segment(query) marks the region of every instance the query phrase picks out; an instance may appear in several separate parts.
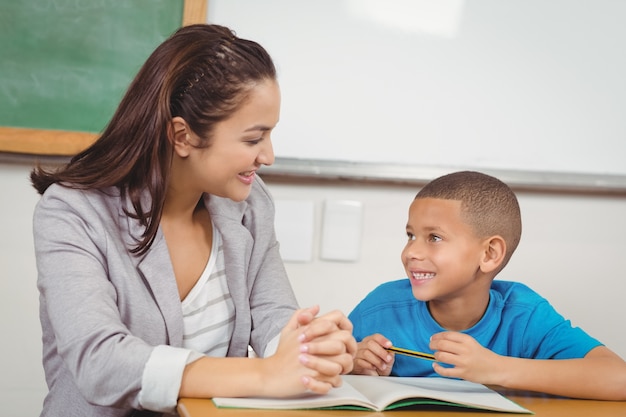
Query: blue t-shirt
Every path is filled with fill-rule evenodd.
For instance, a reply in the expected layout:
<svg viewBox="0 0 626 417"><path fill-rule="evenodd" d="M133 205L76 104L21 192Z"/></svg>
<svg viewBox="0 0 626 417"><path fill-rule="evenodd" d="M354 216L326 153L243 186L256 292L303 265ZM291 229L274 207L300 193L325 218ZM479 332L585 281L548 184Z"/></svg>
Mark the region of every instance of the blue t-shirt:
<svg viewBox="0 0 626 417"><path fill-rule="evenodd" d="M602 344L579 328L573 326L551 307L548 301L526 286L520 283L501 281L493 281L490 292L490 300L486 311L479 322L463 332L473 337L478 343L498 354L507 356L537 359L559 359L582 358L592 349ZM357 341L375 333L382 334L398 347L430 353L429 340L433 334L445 331L432 317L425 302L414 299L409 279L403 279L382 284L365 297L348 316L354 326L353 334ZM396 354L391 374L395 376L437 376L430 361Z"/></svg>

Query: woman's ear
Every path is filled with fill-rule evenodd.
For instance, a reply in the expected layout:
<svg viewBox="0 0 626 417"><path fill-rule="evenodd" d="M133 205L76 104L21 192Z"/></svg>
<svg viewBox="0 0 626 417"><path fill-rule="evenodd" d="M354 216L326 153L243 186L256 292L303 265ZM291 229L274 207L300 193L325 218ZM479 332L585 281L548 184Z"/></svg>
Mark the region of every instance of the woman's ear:
<svg viewBox="0 0 626 417"><path fill-rule="evenodd" d="M480 267L481 271L487 273L497 271L502 263L506 254L506 242L501 236L497 235L488 238L484 242L484 250L483 255L480 261Z"/></svg>
<svg viewBox="0 0 626 417"><path fill-rule="evenodd" d="M183 118L177 116L172 119L170 125L169 136L169 140L170 140L175 153L182 158L186 158L189 154L191 145L189 141L189 136L190 130L186 122Z"/></svg>

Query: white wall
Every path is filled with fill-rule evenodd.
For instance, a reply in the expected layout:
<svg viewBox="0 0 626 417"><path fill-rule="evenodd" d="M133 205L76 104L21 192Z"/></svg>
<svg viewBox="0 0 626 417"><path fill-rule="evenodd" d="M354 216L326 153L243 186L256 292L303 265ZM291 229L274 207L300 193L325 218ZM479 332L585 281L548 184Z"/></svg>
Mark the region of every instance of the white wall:
<svg viewBox="0 0 626 417"><path fill-rule="evenodd" d="M518 192L523 214L524 229L522 241L516 253L500 278L525 282L549 299L560 312L626 358L626 338L621 322L626 315L626 304L622 301L626 290L625 274L626 268L626 197L591 196ZM404 226L409 203L418 190L414 186L332 185L294 185L281 182L268 182L276 199L313 201L316 211L313 261L305 263L287 263L287 269L301 305L320 304L324 311L338 308L348 313L365 294L381 282L404 277L399 255L405 240ZM41 363L41 334L39 326L35 260L33 256L31 218L37 195L28 183L29 165L0 163L0 187L3 196L0 211L0 330L4 341L0 346L0 402L3 406L3 414L14 417L33 416L39 413L46 390ZM322 206L325 199L361 201L364 209L363 236L359 262L350 263L322 261L318 257Z"/></svg>
<svg viewBox="0 0 626 417"><path fill-rule="evenodd" d="M0 404L2 404L2 414L17 417L37 416L41 410L41 406L46 390L41 362L41 334L38 316L38 295L36 287L36 268L33 251L32 226L32 211L38 198L36 192L28 183L29 166L13 165L0 163L0 190L2 194L0 208L0 330L3 339L0 345Z"/></svg>

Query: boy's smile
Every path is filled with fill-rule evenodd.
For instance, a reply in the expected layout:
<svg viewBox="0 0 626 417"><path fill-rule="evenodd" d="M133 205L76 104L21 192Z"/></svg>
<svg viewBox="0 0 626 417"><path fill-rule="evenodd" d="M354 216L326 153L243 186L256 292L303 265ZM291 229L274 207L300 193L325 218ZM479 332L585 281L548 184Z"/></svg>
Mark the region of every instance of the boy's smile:
<svg viewBox="0 0 626 417"><path fill-rule="evenodd" d="M432 272L426 272L417 270L415 271L411 271L411 275L408 276L413 280L411 281L415 281L415 285L419 285L428 281L434 278L436 274Z"/></svg>

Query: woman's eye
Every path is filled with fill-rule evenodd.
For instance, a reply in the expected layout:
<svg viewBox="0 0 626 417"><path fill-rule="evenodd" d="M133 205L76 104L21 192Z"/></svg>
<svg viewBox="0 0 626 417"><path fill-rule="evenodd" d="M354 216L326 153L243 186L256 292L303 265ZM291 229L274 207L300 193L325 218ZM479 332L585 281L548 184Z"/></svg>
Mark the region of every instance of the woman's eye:
<svg viewBox="0 0 626 417"><path fill-rule="evenodd" d="M407 233L408 242L409 241L414 241L416 238L413 234L409 233Z"/></svg>

